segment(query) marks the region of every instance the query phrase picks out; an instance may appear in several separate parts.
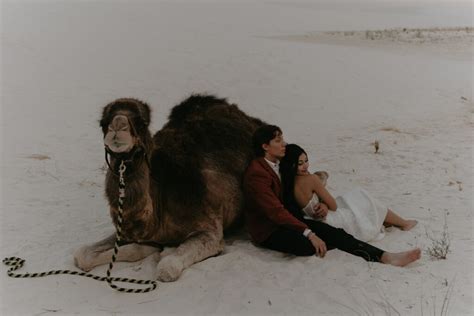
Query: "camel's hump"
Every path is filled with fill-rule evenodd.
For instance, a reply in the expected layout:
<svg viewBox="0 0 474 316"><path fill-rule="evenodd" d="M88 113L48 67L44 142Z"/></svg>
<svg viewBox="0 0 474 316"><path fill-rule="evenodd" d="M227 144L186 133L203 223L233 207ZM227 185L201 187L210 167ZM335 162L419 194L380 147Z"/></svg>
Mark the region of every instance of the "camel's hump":
<svg viewBox="0 0 474 316"><path fill-rule="evenodd" d="M174 123L183 122L188 117L201 112L206 112L206 110L217 105L228 105L226 98L219 98L213 95L201 94L194 94L189 97L173 108L169 116L169 121Z"/></svg>

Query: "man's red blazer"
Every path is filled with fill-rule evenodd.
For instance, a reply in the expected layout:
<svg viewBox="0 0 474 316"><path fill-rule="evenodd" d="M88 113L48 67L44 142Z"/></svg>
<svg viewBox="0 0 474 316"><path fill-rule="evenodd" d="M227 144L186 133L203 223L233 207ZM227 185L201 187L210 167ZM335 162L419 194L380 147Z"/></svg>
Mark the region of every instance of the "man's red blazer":
<svg viewBox="0 0 474 316"><path fill-rule="evenodd" d="M262 156L252 161L245 172L243 182L243 187L245 198L245 215L247 228L253 240L258 243L262 243L281 225L302 233L308 228L306 224L295 218L284 206L282 202L282 191L280 179Z"/></svg>

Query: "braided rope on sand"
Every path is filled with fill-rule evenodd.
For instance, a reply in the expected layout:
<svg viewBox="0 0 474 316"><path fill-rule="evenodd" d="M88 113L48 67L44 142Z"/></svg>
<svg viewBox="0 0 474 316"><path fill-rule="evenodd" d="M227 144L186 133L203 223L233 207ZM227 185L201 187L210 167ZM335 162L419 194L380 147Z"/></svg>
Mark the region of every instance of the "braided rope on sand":
<svg viewBox="0 0 474 316"><path fill-rule="evenodd" d="M111 261L106 272L106 278L83 272L68 270L55 270L37 273L25 273L21 274L13 272L23 267L25 260L17 257L11 257L5 258L2 262L11 268L7 272L7 276L14 278L32 278L43 277L53 275L65 274L82 276L91 278L98 281L106 281L110 287L120 292L131 293L144 293L152 291L157 288L157 282L152 280L144 280L125 278L111 277L111 272L117 257L119 245L122 238L123 207L123 203L125 196L125 186L124 175L126 168L124 161L121 161L119 169L119 177L118 223L116 231L116 240ZM112 282L120 282L144 285L152 284L151 286L143 289L129 288L125 288L117 286Z"/></svg>

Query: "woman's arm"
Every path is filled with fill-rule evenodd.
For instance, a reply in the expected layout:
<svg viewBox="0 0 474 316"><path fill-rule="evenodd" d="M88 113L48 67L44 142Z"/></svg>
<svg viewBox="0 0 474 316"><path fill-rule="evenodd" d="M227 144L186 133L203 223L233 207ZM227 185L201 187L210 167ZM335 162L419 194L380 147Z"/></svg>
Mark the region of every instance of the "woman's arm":
<svg viewBox="0 0 474 316"><path fill-rule="evenodd" d="M311 178L311 183L313 191L314 191L323 203L327 205L330 210L335 211L337 208L337 204L335 200L332 196L326 189L317 175L312 175Z"/></svg>

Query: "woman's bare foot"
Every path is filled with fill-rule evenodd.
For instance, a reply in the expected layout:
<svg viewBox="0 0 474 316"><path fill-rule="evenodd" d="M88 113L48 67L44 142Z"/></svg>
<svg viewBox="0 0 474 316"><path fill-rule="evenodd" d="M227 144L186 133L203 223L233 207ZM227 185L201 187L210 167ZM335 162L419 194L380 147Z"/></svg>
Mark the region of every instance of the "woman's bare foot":
<svg viewBox="0 0 474 316"><path fill-rule="evenodd" d="M381 262L383 263L401 267L405 266L410 263L420 259L421 255L421 251L418 247L409 251L397 253L393 253L385 252L384 253L381 258Z"/></svg>
<svg viewBox="0 0 474 316"><path fill-rule="evenodd" d="M400 227L400 229L404 231L408 231L410 230L417 225L418 221L416 220L405 220L405 224Z"/></svg>

